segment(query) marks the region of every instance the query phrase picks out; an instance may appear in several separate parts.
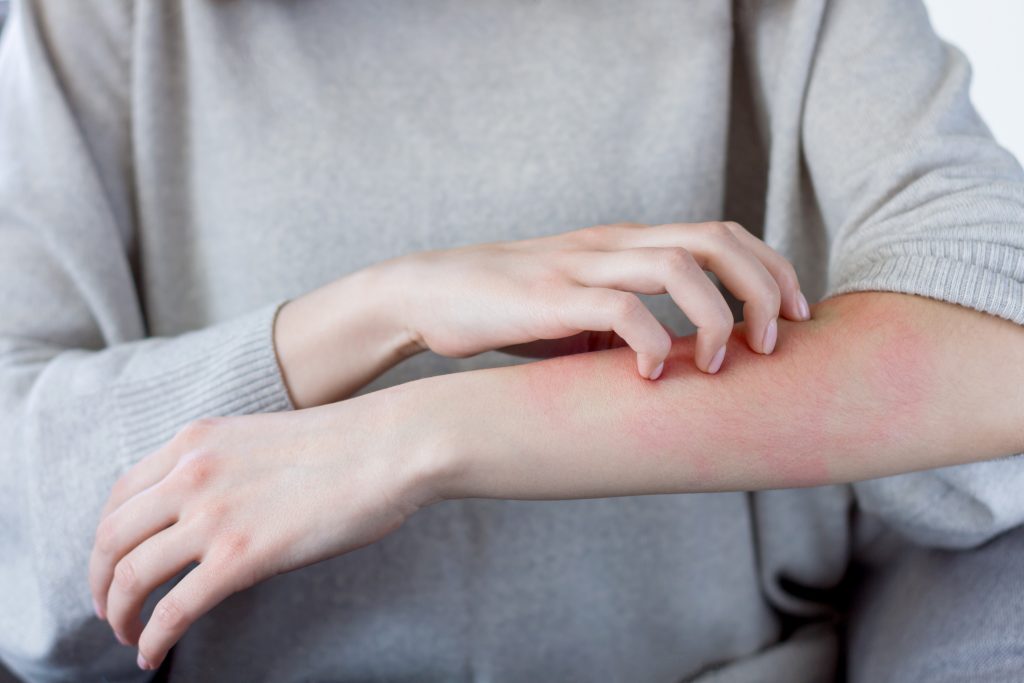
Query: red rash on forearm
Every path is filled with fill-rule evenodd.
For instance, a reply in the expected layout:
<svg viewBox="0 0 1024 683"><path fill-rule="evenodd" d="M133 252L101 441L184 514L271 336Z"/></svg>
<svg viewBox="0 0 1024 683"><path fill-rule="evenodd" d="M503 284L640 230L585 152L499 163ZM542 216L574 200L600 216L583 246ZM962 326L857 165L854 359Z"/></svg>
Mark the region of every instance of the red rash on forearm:
<svg viewBox="0 0 1024 683"><path fill-rule="evenodd" d="M694 336L676 339L662 379L652 382L637 375L633 352L624 349L567 357L519 366L523 403L540 422L538 427L562 442L588 448L594 457L645 458L644 468L654 463L658 471L687 474L686 490L703 491L819 485L903 469L891 455L918 433L929 391L930 344L927 336L910 324L897 319L865 322L853 328L835 323L835 311L822 310L820 318L804 324L780 320L780 338L774 353L765 357L749 349L740 324L734 329L722 369L715 376L700 372L693 363Z"/></svg>

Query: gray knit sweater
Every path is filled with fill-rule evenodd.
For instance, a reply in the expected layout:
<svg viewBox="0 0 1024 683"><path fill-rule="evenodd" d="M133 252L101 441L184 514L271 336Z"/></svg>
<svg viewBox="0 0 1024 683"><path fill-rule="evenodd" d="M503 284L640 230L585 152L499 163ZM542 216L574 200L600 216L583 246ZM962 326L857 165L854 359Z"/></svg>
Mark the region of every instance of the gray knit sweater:
<svg viewBox="0 0 1024 683"><path fill-rule="evenodd" d="M793 261L812 300L850 291L886 290L942 299L1024 324L1024 171L996 144L968 101L969 68L961 54L936 39L921 5L909 0L637 0L333 1L329 0L15 1L0 57L0 659L30 681L126 680L144 675L91 610L85 572L98 512L117 476L195 417L291 409L272 347L272 316L284 301L370 263L414 250L553 233L600 223L737 219ZM830 594L853 557L888 537L944 547L973 546L1024 520L1024 461L1012 458L856 484L769 492L634 497L560 502L449 500L422 511L382 542L271 580L227 600L193 627L169 657L171 681L294 680L823 681L832 677L838 646ZM431 374L511 362L495 352L459 362L424 354L382 376L368 390ZM682 334L694 329L659 298L657 314Z"/></svg>

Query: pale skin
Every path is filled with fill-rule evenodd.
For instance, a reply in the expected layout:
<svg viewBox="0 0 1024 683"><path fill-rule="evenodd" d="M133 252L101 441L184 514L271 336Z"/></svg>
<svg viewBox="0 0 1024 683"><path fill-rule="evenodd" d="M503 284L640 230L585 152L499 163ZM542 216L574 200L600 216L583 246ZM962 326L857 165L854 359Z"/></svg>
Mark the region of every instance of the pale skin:
<svg viewBox="0 0 1024 683"><path fill-rule="evenodd" d="M787 260L734 221L651 226L629 223L595 226L537 239L475 245L444 251L418 253L388 261L336 281L288 304L279 314L276 349L295 405L302 408L341 400L402 359L427 348L446 357L464 357L502 347L527 356L549 356L628 343L636 353L637 370L642 377L655 378L671 347L671 337L634 294L669 294L698 329L696 366L710 373L716 372L725 356L717 357L733 329L734 318L723 297L701 269L713 272L744 305L744 318L751 325L746 339L753 350L769 354L777 338L777 319L780 313L791 320L806 320L810 313L793 267Z"/></svg>
<svg viewBox="0 0 1024 683"><path fill-rule="evenodd" d="M852 481L1024 452L1024 329L998 317L922 297L888 293L850 293L815 305L808 322L800 322L798 297L773 275L779 294L778 340L771 352L759 344L772 310L727 328L725 363L709 374L707 353L719 340L704 333L671 340L659 379L651 381L637 347L561 356L528 364L428 378L334 403L315 400L359 387L368 373L333 374L339 386L304 384L300 366L287 367L288 349L278 349L298 411L201 420L186 427L171 442L143 459L117 482L102 515L90 568L90 584L99 613L124 643L138 646L140 667L155 668L191 624L229 595L265 579L370 544L395 530L417 510L443 500L462 498L557 499L809 486ZM389 334L380 319L363 325L397 341L377 358L400 358L436 335L404 324ZM199 562L158 604L145 626L139 616L146 596L193 562ZM528 341L514 336L492 342L492 349ZM327 302L323 289L305 301ZM565 329L569 340L581 330Z"/></svg>

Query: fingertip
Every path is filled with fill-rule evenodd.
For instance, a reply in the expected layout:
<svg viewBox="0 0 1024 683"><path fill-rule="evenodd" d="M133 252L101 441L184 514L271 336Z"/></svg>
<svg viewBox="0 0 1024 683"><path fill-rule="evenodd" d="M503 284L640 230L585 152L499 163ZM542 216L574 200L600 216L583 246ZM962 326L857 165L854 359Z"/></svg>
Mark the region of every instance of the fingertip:
<svg viewBox="0 0 1024 683"><path fill-rule="evenodd" d="M149 662L147 658L146 659L140 651L137 656L137 665L140 669L145 670L151 670L155 668L153 664Z"/></svg>
<svg viewBox="0 0 1024 683"><path fill-rule="evenodd" d="M707 371L708 374L714 374L718 372L723 363L726 350L726 346L722 345L713 357L708 366Z"/></svg>
<svg viewBox="0 0 1024 683"><path fill-rule="evenodd" d="M797 310L800 321L805 321L810 319L810 312L808 303L806 298L802 292L798 290L796 298L797 304Z"/></svg>
<svg viewBox="0 0 1024 683"><path fill-rule="evenodd" d="M777 341L778 331L777 321L774 317L766 327L762 343L763 354L771 354L775 347Z"/></svg>
<svg viewBox="0 0 1024 683"><path fill-rule="evenodd" d="M102 607L97 599L94 596L92 599L93 608L97 618L101 620L105 620L105 614Z"/></svg>
<svg viewBox="0 0 1024 683"><path fill-rule="evenodd" d="M649 379L653 381L658 379L661 376L664 369L664 362L660 362L655 368L650 375Z"/></svg>
<svg viewBox="0 0 1024 683"><path fill-rule="evenodd" d="M650 380L655 380L660 375L663 362L664 356L659 356L652 353L641 353L637 355L637 372L643 378Z"/></svg>
<svg viewBox="0 0 1024 683"><path fill-rule="evenodd" d="M154 640L154 636L151 632L145 640L140 636L137 646L139 655L148 665L150 669L158 669L163 663L167 655L167 653L174 644L173 642L159 642L159 640ZM143 650L147 653L143 655Z"/></svg>

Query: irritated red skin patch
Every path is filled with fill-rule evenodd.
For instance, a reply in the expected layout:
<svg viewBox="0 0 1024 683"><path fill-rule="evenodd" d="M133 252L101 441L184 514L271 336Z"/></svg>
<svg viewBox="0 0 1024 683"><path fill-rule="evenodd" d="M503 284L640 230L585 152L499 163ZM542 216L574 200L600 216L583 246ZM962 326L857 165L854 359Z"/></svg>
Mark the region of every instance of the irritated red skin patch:
<svg viewBox="0 0 1024 683"><path fill-rule="evenodd" d="M594 420L596 415L611 426L607 430L609 445L631 454L679 452L680 437L692 431L688 426L695 418L680 415L668 401L669 396L658 398L666 379L652 381L641 377L637 369L635 352L627 348L554 358L522 366L526 401L541 414L542 427L557 431L561 438L571 439L578 438L582 444L595 436ZM684 358L687 341L681 340L666 363L666 368L693 362L692 357ZM695 463L699 467L705 462L698 458Z"/></svg>
<svg viewBox="0 0 1024 683"><path fill-rule="evenodd" d="M751 481L762 482L762 486L810 486L830 482L826 457L807 442L822 441L825 417L785 403L804 393L829 391L820 381L816 387L800 387L801 382L775 384L771 380L787 372L789 362L782 341L773 355L765 356L751 350L741 329L737 328L730 339L724 364L714 376L702 372L694 365L694 336L677 340L660 381L623 381L623 409L617 419L624 440L637 455L662 459L685 458L693 472L692 490L732 490L748 488ZM806 412L800 424L780 420L780 411Z"/></svg>
<svg viewBox="0 0 1024 683"><path fill-rule="evenodd" d="M676 383L685 377L692 379L707 376L696 368L694 357L695 343L694 337L676 339L662 375L657 381L646 380L622 362L617 367L618 400L622 407L613 416L621 438L622 447L639 456L677 458L685 454L693 473L695 485L712 480L717 470L712 451L703 447L694 447L694 441L714 418L706 405L698 404L690 411L681 410Z"/></svg>
<svg viewBox="0 0 1024 683"><path fill-rule="evenodd" d="M848 480L850 475L878 469L878 454L892 448L917 420L927 395L928 340L912 326L897 320L853 331L835 325L829 333L812 334L810 326L799 331L793 323L783 323L775 353L765 356L750 349L740 326L732 332L722 370L711 376L694 366L694 336L676 339L661 380L648 381L637 374L634 352L628 349L599 352L602 363L589 354L559 358L531 364L524 370L527 400L546 417L547 426L563 438L593 445L595 437L607 438L598 446L653 460L676 474L682 458L693 477L685 490L704 491L813 486Z"/></svg>
<svg viewBox="0 0 1024 683"><path fill-rule="evenodd" d="M934 370L934 342L924 333L895 314L891 321L873 330L874 334L857 352L860 369L859 377L862 381L860 399L870 405L861 412L863 417L859 434L859 448L847 453L847 457L865 462L871 459L879 449L886 448L890 451L918 438L933 385L931 374ZM886 463L875 464L874 470L880 466L893 472L903 471L898 455Z"/></svg>
<svg viewBox="0 0 1024 683"><path fill-rule="evenodd" d="M576 385L586 370L586 362L580 363L581 356L565 356L531 363L520 367L524 381L526 403L537 410L550 426L572 429L579 421L572 411L566 409L571 405Z"/></svg>

